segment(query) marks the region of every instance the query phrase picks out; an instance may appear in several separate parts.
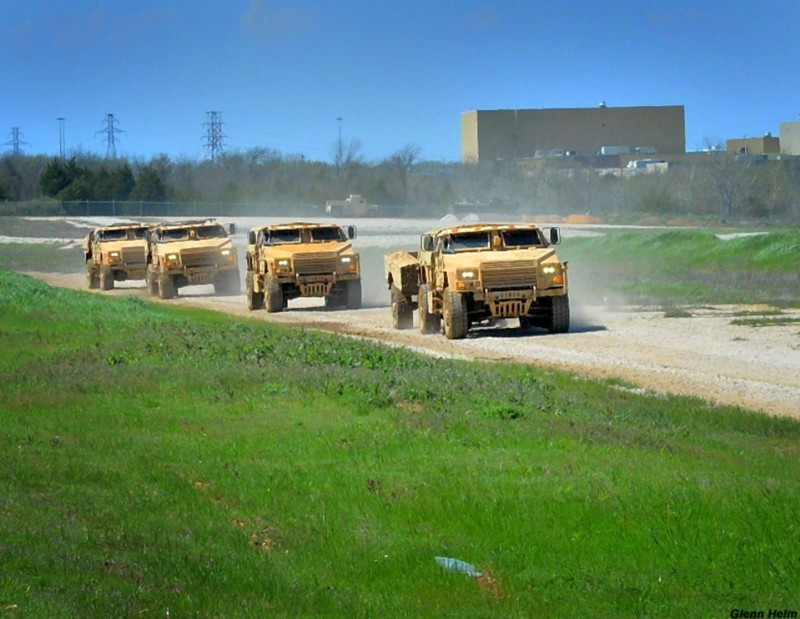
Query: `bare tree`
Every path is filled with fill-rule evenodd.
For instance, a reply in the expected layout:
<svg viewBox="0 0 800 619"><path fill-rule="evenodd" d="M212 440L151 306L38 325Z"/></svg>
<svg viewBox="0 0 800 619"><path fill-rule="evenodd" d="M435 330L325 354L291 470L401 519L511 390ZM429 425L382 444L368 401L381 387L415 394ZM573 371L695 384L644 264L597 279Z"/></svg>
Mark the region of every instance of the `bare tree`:
<svg viewBox="0 0 800 619"><path fill-rule="evenodd" d="M390 166L394 171L400 183L402 196L404 203L408 203L408 179L410 171L413 165L419 159L420 148L412 144L407 144L389 157L388 162Z"/></svg>

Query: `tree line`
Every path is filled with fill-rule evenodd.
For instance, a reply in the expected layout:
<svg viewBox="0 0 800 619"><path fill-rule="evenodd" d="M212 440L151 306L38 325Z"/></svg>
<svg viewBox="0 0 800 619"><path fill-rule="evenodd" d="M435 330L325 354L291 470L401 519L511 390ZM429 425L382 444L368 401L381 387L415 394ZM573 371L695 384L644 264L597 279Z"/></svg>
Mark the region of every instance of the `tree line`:
<svg viewBox="0 0 800 619"><path fill-rule="evenodd" d="M108 159L80 152L65 160L43 156L7 155L0 158L0 200L9 203L87 200L119 201L132 200L211 203L244 203L274 205L313 205L359 192L374 203L393 207L392 211L414 216L441 215L460 203L462 208L527 215L584 213L602 217L639 216L710 217L725 221L754 220L800 222L800 157L766 161L714 152L700 154L657 173L631 173L624 169L601 169L562 158L470 164L422 160L417 146L407 145L381 161L367 162L359 155L357 142L338 151L334 163L315 161L262 148L224 154L216 162L159 156L149 159Z"/></svg>

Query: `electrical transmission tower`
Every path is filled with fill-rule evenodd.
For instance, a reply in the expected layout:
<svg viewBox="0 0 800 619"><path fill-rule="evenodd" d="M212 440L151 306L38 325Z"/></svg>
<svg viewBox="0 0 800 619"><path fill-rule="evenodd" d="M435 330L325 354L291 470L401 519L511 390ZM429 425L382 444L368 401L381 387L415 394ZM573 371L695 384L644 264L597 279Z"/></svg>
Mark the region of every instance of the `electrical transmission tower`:
<svg viewBox="0 0 800 619"><path fill-rule="evenodd" d="M10 135L10 141L5 143L6 146L11 146L13 155L18 157L21 153L21 146L24 145L30 145L30 144L22 140L22 134L19 127L12 127Z"/></svg>
<svg viewBox="0 0 800 619"><path fill-rule="evenodd" d="M126 132L118 127L118 121L115 119L113 114L109 113L106 118L106 127L96 132L96 133L102 133L106 134L107 145L106 158L108 159L112 159L116 158L116 134Z"/></svg>
<svg viewBox="0 0 800 619"><path fill-rule="evenodd" d="M208 120L204 125L206 128L206 135L204 136L205 144L205 148L209 151L212 162L216 162L223 152L223 138L225 137L222 132L222 112L218 111L207 111Z"/></svg>

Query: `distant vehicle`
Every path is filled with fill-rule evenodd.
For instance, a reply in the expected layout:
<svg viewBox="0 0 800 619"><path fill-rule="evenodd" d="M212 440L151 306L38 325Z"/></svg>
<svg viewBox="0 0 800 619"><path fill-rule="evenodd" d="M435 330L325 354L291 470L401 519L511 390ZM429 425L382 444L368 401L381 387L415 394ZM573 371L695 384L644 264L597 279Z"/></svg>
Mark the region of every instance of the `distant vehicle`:
<svg viewBox="0 0 800 619"><path fill-rule="evenodd" d="M134 279L144 279L146 272L146 237L149 225L141 223L121 223L92 229L83 240L83 248L85 260L87 282L90 289L110 290L114 288L115 281L124 281Z"/></svg>
<svg viewBox="0 0 800 619"><path fill-rule="evenodd" d="M215 219L162 223L151 228L148 235L147 252L147 270L146 277L148 290L151 295L166 299L176 296L178 288L190 285L213 284L217 294L239 294L241 288L240 275L236 250L229 236L235 232L235 226L231 225L228 230Z"/></svg>
<svg viewBox="0 0 800 619"><path fill-rule="evenodd" d="M325 213L333 216L368 217L378 217L378 209L377 205L368 203L366 199L359 194L351 194L344 200L327 200L325 208Z"/></svg>
<svg viewBox="0 0 800 619"><path fill-rule="evenodd" d="M286 308L289 300L301 297L324 297L326 307L344 307L348 309L361 308L362 296L359 255L353 251L351 240L357 236L356 226L349 226L345 232L339 225L301 222L290 222L253 228L248 233L246 291L248 309L253 310L264 308L269 312L279 312Z"/></svg>
<svg viewBox="0 0 800 619"><path fill-rule="evenodd" d="M549 228L549 239L540 228L533 224L471 224L431 231L420 236L420 249L416 252L398 251L385 256L385 275L391 294L393 328L402 329L413 327L413 309L418 309L420 332L435 333L442 330L448 339L463 339L472 325L478 322L517 317L521 328L542 327L553 333L563 333L569 330L570 317L567 278L567 263L559 260L552 246L560 242L559 228Z"/></svg>

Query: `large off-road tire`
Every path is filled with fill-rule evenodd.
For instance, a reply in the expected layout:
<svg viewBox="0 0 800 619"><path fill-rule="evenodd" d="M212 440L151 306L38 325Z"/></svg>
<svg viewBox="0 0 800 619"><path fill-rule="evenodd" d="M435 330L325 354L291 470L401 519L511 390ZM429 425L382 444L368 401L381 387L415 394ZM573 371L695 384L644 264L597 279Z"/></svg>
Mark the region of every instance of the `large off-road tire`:
<svg viewBox="0 0 800 619"><path fill-rule="evenodd" d="M278 283L273 281L268 281L264 295L264 305L267 312L272 313L281 312L286 306L282 289Z"/></svg>
<svg viewBox="0 0 800 619"><path fill-rule="evenodd" d="M550 310L548 319L547 328L550 333L565 333L569 331L570 321L570 312L568 294L563 296L551 297Z"/></svg>
<svg viewBox="0 0 800 619"><path fill-rule="evenodd" d="M96 269L92 268L91 266L87 265L86 270L87 284L89 289L98 289L100 286L100 279L97 273Z"/></svg>
<svg viewBox="0 0 800 619"><path fill-rule="evenodd" d="M429 284L421 284L418 293L418 306L419 328L420 332L424 334L429 334L438 333L441 329L441 317L435 314L427 312L427 299L429 288Z"/></svg>
<svg viewBox="0 0 800 619"><path fill-rule="evenodd" d="M114 277L113 272L109 269L101 268L99 276L99 284L101 289L105 291L110 290L114 288Z"/></svg>
<svg viewBox="0 0 800 619"><path fill-rule="evenodd" d="M215 293L219 295L238 295L241 291L241 286L238 269L235 271L224 272L218 275L217 279L214 283Z"/></svg>
<svg viewBox="0 0 800 619"><path fill-rule="evenodd" d="M409 329L413 327L413 311L410 299L399 292L392 290L391 295L391 304L393 328L398 330L403 329Z"/></svg>
<svg viewBox="0 0 800 619"><path fill-rule="evenodd" d="M158 289L158 297L162 299L173 299L176 295L176 289L173 280L169 275L164 274L159 276L157 281Z"/></svg>
<svg viewBox="0 0 800 619"><path fill-rule="evenodd" d="M465 337L469 328L469 321L467 309L467 301L466 296L457 292L453 292L448 288L444 290L443 307L443 311L444 333L447 339L461 339Z"/></svg>
<svg viewBox="0 0 800 619"><path fill-rule="evenodd" d="M249 311L263 309L264 305L264 293L260 292L258 293L254 292L253 275L251 272L246 277L246 290L247 306Z"/></svg>
<svg viewBox="0 0 800 619"><path fill-rule="evenodd" d="M156 273L148 269L146 276L146 284L149 295L154 297L158 296L159 292L158 278Z"/></svg>
<svg viewBox="0 0 800 619"><path fill-rule="evenodd" d="M345 305L347 309L360 309L362 305L362 285L360 280L346 281L346 288Z"/></svg>

